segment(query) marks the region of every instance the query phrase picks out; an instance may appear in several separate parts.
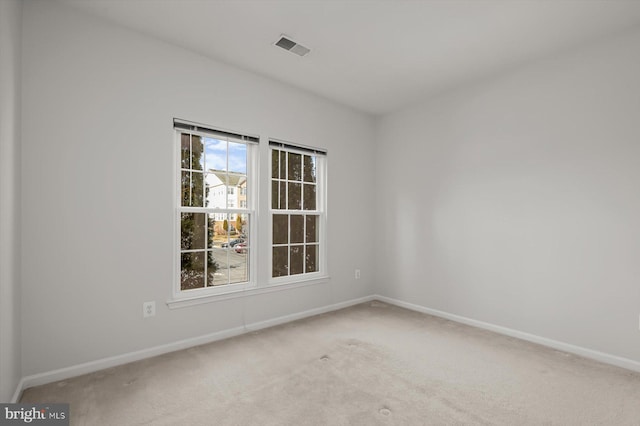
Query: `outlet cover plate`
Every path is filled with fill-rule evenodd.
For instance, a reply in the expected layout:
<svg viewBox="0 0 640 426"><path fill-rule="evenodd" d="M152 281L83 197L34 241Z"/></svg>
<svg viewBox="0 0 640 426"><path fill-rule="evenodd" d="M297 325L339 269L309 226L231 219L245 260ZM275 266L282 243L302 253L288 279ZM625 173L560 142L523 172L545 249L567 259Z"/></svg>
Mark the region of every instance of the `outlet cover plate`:
<svg viewBox="0 0 640 426"><path fill-rule="evenodd" d="M149 302L144 302L143 305L143 318L147 318L150 317L155 316L156 308L155 301L151 301Z"/></svg>

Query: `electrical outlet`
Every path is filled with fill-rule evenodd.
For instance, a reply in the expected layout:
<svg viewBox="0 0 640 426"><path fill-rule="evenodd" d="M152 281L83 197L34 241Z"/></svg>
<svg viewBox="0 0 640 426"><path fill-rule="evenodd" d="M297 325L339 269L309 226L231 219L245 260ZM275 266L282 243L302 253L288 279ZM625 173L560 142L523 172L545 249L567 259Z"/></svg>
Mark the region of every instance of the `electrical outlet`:
<svg viewBox="0 0 640 426"><path fill-rule="evenodd" d="M360 279L361 275L361 273L360 269L355 269L355 279Z"/></svg>
<svg viewBox="0 0 640 426"><path fill-rule="evenodd" d="M156 310L156 308L155 301L152 301L148 302L143 302L143 318L145 318L155 316Z"/></svg>

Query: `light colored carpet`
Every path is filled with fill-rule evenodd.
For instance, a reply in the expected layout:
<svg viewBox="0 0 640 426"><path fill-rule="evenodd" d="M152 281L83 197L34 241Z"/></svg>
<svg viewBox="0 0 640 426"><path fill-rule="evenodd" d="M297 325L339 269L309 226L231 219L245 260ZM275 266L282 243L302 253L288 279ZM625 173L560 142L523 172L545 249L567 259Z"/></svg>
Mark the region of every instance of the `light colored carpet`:
<svg viewBox="0 0 640 426"><path fill-rule="evenodd" d="M377 302L373 302L225 340L26 390L22 402L70 402L72 425L385 425L452 425L456 424L543 425L640 425L640 374L471 327Z"/></svg>

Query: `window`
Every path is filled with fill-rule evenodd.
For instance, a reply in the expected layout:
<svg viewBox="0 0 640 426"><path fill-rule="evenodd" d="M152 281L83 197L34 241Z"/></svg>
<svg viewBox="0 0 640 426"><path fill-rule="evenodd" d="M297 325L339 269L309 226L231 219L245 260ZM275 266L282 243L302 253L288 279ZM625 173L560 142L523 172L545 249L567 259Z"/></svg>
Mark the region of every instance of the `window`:
<svg viewBox="0 0 640 426"><path fill-rule="evenodd" d="M324 226L326 222L324 193L326 152L275 141L271 141L271 199L271 279L285 280L286 277L298 279L302 276L310 278L326 274Z"/></svg>
<svg viewBox="0 0 640 426"><path fill-rule="evenodd" d="M179 155L177 231L179 235L178 241L177 272L178 292L211 292L212 288L242 285L250 281L253 252L250 243L252 239L250 226L255 215L251 196L255 150L259 139L202 127L191 123L174 120ZM238 207L232 194L236 185L248 188L243 205ZM240 251L236 248L241 241L242 245Z"/></svg>
<svg viewBox="0 0 640 426"><path fill-rule="evenodd" d="M223 297L238 297L229 293L274 291L278 288L288 288L292 285L320 282L327 278L326 252L326 151L271 140L268 146L259 147L257 137L223 131L179 120L174 120L176 140L176 189L175 274L174 298L169 306L187 306L212 300L224 294L231 294ZM263 168L263 187L270 195L264 204L270 211L257 215L258 184L258 151L269 157L262 160L272 167ZM258 242L256 238L258 226L264 226L264 240ZM256 271L261 271L261 277L256 276Z"/></svg>

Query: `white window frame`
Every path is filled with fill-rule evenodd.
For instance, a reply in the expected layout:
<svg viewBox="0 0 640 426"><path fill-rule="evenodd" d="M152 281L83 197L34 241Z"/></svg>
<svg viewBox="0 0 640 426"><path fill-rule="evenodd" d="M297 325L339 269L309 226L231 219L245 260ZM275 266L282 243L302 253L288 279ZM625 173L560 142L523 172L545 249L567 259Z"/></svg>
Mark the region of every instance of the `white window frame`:
<svg viewBox="0 0 640 426"><path fill-rule="evenodd" d="M206 207L181 207L181 133L188 133L220 139L224 137L204 132L174 128L174 172L174 254L172 296L166 303L170 309L187 307L207 303L311 285L326 283L330 278L328 273L327 202L327 179L328 161L325 150L242 133L252 141L247 143L247 185L243 189L246 193L247 208L240 207L221 209ZM245 282L188 290L181 290L180 274L181 270L181 212L190 212L212 214L249 214L249 230L248 235L250 246L248 257L249 267L249 280ZM272 277L273 231L273 214L315 214L319 215L318 248L318 271L280 277ZM275 148L305 155L312 155L316 157L316 210L275 210L271 208L272 148L269 142L284 143L286 147ZM201 127L225 134L239 135L235 132L174 118L174 122ZM228 195L225 185L219 189L225 199ZM239 142L243 140L230 137L231 142Z"/></svg>
<svg viewBox="0 0 640 426"><path fill-rule="evenodd" d="M268 160L269 164L268 177L269 181L268 188L268 223L269 233L268 256L268 269L269 285L273 286L312 281L323 281L329 279L327 256L328 251L327 244L327 174L328 164L327 151L320 149L270 138L270 143L281 144L281 146L268 146ZM319 215L318 250L318 271L278 277L273 277L273 216L278 214L295 215ZM306 210L272 209L272 188L273 164L271 159L274 149L304 155L316 157L316 210Z"/></svg>
<svg viewBox="0 0 640 426"><path fill-rule="evenodd" d="M175 211L174 224L174 248L173 299L168 302L170 307L174 304L180 305L180 302L186 302L254 289L257 285L257 254L258 250L257 215L258 188L257 184L259 147L257 143L248 143L232 136L224 137L201 131L174 128L174 168L175 193L174 198ZM180 277L181 269L181 250L180 246L181 238L181 214L189 212L211 214L221 213L232 214L245 214L249 216L249 249L247 254L249 281L187 290L182 290ZM185 133L220 140L226 140L237 143L245 143L247 147L247 208L228 208L224 209L207 207L181 207L181 135ZM199 127L212 128L225 133L235 133L212 127L182 120L175 120L181 123L193 125ZM256 136L247 135L256 139ZM187 302L186 306L192 304Z"/></svg>

